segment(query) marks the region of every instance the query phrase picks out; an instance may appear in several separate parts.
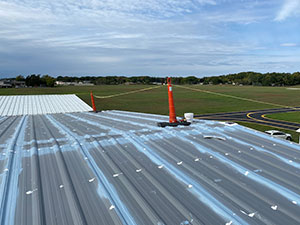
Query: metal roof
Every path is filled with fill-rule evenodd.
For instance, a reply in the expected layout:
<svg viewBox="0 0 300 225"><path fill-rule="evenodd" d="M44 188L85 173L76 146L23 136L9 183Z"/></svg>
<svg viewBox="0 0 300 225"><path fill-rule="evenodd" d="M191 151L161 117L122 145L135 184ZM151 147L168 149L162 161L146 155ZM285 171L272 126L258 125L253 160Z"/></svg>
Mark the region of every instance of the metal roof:
<svg viewBox="0 0 300 225"><path fill-rule="evenodd" d="M211 121L197 120L190 127L160 128L155 125L159 121L167 121L168 117L148 114L119 111L107 111L98 113L78 113L7 117L0 117L0 221L2 225L62 224L66 225L155 224L161 225L216 224L298 224L300 220L300 145L271 137L266 134L237 125Z"/></svg>
<svg viewBox="0 0 300 225"><path fill-rule="evenodd" d="M5 116L28 115L47 114L58 113L81 112L88 111L92 111L92 108L74 94L70 94L66 95L26 95L4 96L0 96L0 116Z"/></svg>

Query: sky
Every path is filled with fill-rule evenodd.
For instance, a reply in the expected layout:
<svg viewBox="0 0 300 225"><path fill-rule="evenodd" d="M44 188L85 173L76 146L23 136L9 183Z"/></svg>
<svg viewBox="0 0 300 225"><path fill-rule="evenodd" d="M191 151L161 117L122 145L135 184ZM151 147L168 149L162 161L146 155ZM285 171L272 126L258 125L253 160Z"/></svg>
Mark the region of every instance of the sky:
<svg viewBox="0 0 300 225"><path fill-rule="evenodd" d="M0 0L0 78L34 74L48 74L52 76L67 76L95 75L103 76L116 75L135 76L139 75L160 76L186 76L193 75L199 77L225 74L245 71L268 72L293 72L300 71L300 0L75 0Z"/></svg>

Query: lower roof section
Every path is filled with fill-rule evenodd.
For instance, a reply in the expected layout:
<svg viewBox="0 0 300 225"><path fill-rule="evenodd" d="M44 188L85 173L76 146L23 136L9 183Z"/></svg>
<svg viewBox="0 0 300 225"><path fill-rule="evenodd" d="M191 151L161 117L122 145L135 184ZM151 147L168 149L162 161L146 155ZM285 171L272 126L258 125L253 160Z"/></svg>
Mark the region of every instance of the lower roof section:
<svg viewBox="0 0 300 225"><path fill-rule="evenodd" d="M81 112L88 111L92 111L92 108L74 94L68 94L64 95L24 95L4 96L0 96L0 116L9 116L30 115L47 114L60 113Z"/></svg>
<svg viewBox="0 0 300 225"><path fill-rule="evenodd" d="M159 225L218 224L297 224L300 220L300 145L273 138L262 133L234 124L197 120L189 127L173 127L161 128L156 126L156 122L167 121L168 117L147 114L118 111L108 111L97 113L78 113L7 117L0 117L0 224L5 225L59 224L74 225L155 224Z"/></svg>

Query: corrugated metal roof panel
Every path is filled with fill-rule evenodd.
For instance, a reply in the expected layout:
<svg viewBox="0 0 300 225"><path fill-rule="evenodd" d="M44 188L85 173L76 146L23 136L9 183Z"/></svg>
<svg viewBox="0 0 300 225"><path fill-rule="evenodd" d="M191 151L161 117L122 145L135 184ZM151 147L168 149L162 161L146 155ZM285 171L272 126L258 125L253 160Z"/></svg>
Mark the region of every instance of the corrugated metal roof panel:
<svg viewBox="0 0 300 225"><path fill-rule="evenodd" d="M300 145L273 138L262 133L241 126L211 121L197 121L188 127L160 128L156 126L156 121L167 121L167 117L147 114L117 111L107 111L99 113L79 113L8 117L0 117L0 220L2 225L11 224L77 224L102 225L119 224L157 224L161 225L216 224L298 224L300 220Z"/></svg>
<svg viewBox="0 0 300 225"><path fill-rule="evenodd" d="M68 95L29 95L7 96L0 96L0 116L7 116L30 115L46 114L59 113L82 112L87 111L92 111L92 108L75 95L73 93Z"/></svg>

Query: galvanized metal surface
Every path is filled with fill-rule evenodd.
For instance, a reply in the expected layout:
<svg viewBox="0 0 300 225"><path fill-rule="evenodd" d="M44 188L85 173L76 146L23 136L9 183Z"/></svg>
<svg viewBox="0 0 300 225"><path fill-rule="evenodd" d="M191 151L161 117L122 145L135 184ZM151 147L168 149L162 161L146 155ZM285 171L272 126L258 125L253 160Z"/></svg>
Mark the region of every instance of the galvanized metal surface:
<svg viewBox="0 0 300 225"><path fill-rule="evenodd" d="M107 225L114 224L162 224L175 225L198 224L298 224L300 220L300 145L273 138L242 126L210 121L197 121L189 127L160 128L155 125L159 121L167 121L168 117L138 113L115 111L107 111L99 113L80 113L7 117L0 117L0 224L6 225L59 224Z"/></svg>
<svg viewBox="0 0 300 225"><path fill-rule="evenodd" d="M26 95L4 96L0 96L0 116L7 116L30 115L47 114L60 113L81 112L88 111L92 111L92 108L74 94L67 95Z"/></svg>

